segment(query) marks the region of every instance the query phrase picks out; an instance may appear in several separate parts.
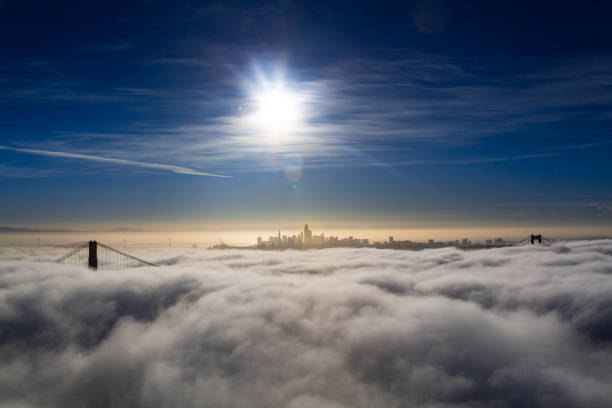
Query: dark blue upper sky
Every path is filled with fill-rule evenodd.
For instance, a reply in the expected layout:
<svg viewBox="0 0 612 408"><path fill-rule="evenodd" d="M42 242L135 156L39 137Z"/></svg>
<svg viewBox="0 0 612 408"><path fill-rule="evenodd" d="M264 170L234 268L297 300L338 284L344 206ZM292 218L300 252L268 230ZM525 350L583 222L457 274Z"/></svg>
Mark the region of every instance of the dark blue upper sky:
<svg viewBox="0 0 612 408"><path fill-rule="evenodd" d="M403 225L612 225L612 27L612 6L609 2L457 1L431 0L392 2L197 2L193 1L49 2L0 0L0 225L177 222L248 222L318 218L360 224L391 222ZM292 119L281 123L260 120L269 88L282 88L284 97L271 113Z"/></svg>

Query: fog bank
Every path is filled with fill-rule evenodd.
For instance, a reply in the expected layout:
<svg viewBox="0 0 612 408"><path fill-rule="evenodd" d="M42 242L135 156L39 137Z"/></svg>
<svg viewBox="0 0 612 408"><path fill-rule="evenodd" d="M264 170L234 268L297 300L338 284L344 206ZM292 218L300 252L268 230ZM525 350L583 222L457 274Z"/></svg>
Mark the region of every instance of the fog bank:
<svg viewBox="0 0 612 408"><path fill-rule="evenodd" d="M612 406L612 244L612 240L562 242L549 247L534 246L468 251L447 248L415 252L371 249L332 249L316 251L275 251L133 250L134 255L159 263L160 267L99 272L50 262L65 251L53 248L0 248L0 406L47 407L293 407L577 407Z"/></svg>

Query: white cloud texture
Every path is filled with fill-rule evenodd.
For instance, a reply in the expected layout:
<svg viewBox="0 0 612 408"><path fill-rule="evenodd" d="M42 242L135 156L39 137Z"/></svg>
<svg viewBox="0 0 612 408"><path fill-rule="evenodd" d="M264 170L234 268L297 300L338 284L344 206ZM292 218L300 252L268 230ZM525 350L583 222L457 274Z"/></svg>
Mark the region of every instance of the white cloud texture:
<svg viewBox="0 0 612 408"><path fill-rule="evenodd" d="M161 268L97 271L49 262L63 253L61 249L0 248L0 368L0 406L47 407L292 407L579 407L612 406L612 240L566 242L548 247L518 247L464 252L451 247L417 252L367 249L336 249L296 252L172 250L137 250L133 254L162 264Z"/></svg>
<svg viewBox="0 0 612 408"><path fill-rule="evenodd" d="M9 147L0 145L0 150L8 150L30 154L57 157L90 161L108 163L120 165L134 166L144 168L167 171L179 174L227 178L232 178L229 176L221 175L203 172L184 167L164 164L150 163L129 160L88 155L54 151L34 149L28 149Z"/></svg>

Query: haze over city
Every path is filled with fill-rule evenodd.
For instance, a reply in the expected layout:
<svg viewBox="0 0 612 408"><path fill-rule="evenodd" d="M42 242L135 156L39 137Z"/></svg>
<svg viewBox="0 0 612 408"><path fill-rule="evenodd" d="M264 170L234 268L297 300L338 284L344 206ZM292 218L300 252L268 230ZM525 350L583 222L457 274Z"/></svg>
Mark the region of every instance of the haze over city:
<svg viewBox="0 0 612 408"><path fill-rule="evenodd" d="M0 0L0 407L224 407L228 408L467 407L612 407L612 23L612 5L603 1L550 1L418 0L377 2L136 0L132 1Z"/></svg>

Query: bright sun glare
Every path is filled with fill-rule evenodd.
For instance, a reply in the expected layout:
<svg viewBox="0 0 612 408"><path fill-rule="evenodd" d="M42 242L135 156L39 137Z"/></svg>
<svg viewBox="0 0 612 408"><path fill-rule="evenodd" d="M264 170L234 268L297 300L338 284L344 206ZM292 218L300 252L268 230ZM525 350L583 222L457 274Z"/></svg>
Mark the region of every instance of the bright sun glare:
<svg viewBox="0 0 612 408"><path fill-rule="evenodd" d="M256 111L254 115L256 122L266 130L277 131L285 131L294 130L301 118L301 110L298 96L290 91L280 86L258 93L255 97L256 103Z"/></svg>

